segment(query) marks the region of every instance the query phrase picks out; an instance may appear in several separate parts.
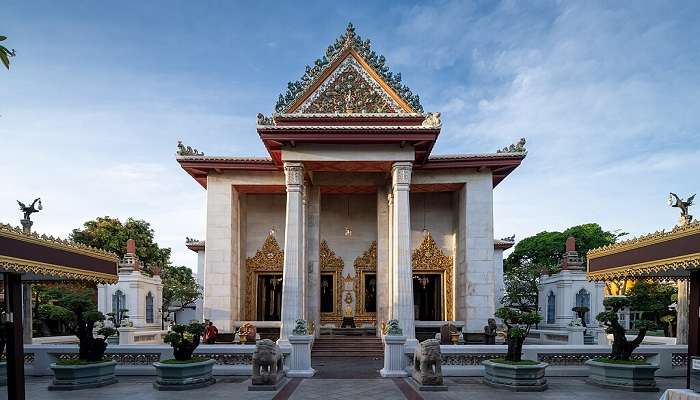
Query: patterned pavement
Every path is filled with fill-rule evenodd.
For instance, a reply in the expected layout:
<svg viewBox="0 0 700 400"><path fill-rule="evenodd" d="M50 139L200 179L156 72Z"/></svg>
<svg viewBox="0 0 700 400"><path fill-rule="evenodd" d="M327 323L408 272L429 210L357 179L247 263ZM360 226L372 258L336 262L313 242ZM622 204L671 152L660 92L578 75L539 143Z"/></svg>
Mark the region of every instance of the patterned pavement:
<svg viewBox="0 0 700 400"><path fill-rule="evenodd" d="M183 392L157 392L152 387L153 377L119 377L119 383L103 388L69 392L48 392L49 377L27 378L27 399L34 400L191 400L247 400L251 399L278 400L325 400L348 399L375 400L459 400L515 400L528 399L545 400L556 399L577 400L604 399L625 400L658 400L662 393L634 393L601 389L588 384L581 378L548 378L550 385L547 391L539 393L517 393L491 388L482 384L480 378L446 378L446 383L449 388L448 392L417 392L402 379L307 379L291 380L280 392L249 392L247 388L251 380L242 377L219 377L217 383L209 387ZM656 379L662 391L670 387L685 387L685 378ZM7 397L6 388L0 388L0 399Z"/></svg>

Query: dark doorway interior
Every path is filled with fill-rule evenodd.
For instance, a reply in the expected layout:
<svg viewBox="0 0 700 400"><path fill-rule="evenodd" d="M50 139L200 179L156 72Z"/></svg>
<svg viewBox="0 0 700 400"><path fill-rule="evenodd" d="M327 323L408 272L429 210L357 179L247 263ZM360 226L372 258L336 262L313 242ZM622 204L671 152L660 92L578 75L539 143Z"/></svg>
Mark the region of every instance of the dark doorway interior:
<svg viewBox="0 0 700 400"><path fill-rule="evenodd" d="M257 290L257 320L262 321L281 321L282 281L282 274L262 274L258 275Z"/></svg>
<svg viewBox="0 0 700 400"><path fill-rule="evenodd" d="M321 312L326 313L330 313L334 312L334 274L321 274L320 283L321 286L320 295Z"/></svg>
<svg viewBox="0 0 700 400"><path fill-rule="evenodd" d="M442 321L441 274L414 274L413 279L414 311L416 320L429 321Z"/></svg>
<svg viewBox="0 0 700 400"><path fill-rule="evenodd" d="M376 312L376 273L363 273L364 283L364 312L369 313Z"/></svg>

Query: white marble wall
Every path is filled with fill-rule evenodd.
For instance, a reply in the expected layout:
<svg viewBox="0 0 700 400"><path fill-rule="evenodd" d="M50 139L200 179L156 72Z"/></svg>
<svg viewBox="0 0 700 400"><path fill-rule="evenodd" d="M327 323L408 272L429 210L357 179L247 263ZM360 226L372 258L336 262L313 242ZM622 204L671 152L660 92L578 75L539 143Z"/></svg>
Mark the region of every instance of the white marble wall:
<svg viewBox="0 0 700 400"><path fill-rule="evenodd" d="M133 324L134 328L149 329L161 329L162 287L161 278L157 276L152 277L144 275L137 271L124 273L119 273L119 280L116 284L102 285L98 285L98 310L104 314L112 312L112 296L115 291L120 290L125 296L129 319ZM153 322L149 323L146 322L146 298L149 292L153 297Z"/></svg>
<svg viewBox="0 0 700 400"><path fill-rule="evenodd" d="M604 310L603 302L604 298L604 284L600 282L589 282L584 271L576 271L566 270L550 276L543 276L540 281L538 295L539 311L544 321L539 326L544 329L564 329L576 316L572 309L576 304L576 295L581 289L585 289L590 295L589 326L597 326L595 316ZM555 295L555 302L556 306L555 313L556 318L554 323L549 324L547 320L548 304L548 296L551 290Z"/></svg>

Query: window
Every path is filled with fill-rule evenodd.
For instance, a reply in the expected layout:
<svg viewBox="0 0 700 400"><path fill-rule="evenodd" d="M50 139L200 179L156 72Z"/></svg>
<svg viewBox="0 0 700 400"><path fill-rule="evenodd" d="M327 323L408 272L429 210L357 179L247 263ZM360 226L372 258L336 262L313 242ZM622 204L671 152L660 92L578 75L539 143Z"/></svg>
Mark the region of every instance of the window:
<svg viewBox="0 0 700 400"><path fill-rule="evenodd" d="M119 326L121 323L123 313L124 314L126 307L126 296L122 291L118 290L113 293L112 298L112 312L114 315L114 319L115 325Z"/></svg>
<svg viewBox="0 0 700 400"><path fill-rule="evenodd" d="M551 324L555 323L556 315L556 299L554 294L551 290L550 292L547 299L547 324Z"/></svg>
<svg viewBox="0 0 700 400"><path fill-rule="evenodd" d="M590 294L585 289L581 289L576 295L576 307L587 307L589 310L585 315L585 322L586 324L590 323L590 298Z"/></svg>
<svg viewBox="0 0 700 400"><path fill-rule="evenodd" d="M153 296L151 292L149 292L146 297L146 323L153 323L154 321L154 300Z"/></svg>

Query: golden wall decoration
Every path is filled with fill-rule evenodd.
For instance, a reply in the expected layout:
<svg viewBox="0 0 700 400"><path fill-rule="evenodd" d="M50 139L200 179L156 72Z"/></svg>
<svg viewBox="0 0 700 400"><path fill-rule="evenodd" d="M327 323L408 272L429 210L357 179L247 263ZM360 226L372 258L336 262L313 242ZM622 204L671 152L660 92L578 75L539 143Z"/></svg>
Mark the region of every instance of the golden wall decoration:
<svg viewBox="0 0 700 400"><path fill-rule="evenodd" d="M374 273L376 277L377 267L377 242L373 241L368 249L360 256L355 259L354 264L355 273L354 284L354 289L356 301L356 307L355 322L359 325L366 323L376 326L377 318L377 312L365 312L365 283L364 274L369 273Z"/></svg>
<svg viewBox="0 0 700 400"><path fill-rule="evenodd" d="M333 312L321 312L320 315L321 324L336 324L337 327L340 327L342 320L342 273L344 265L343 260L332 251L324 239L320 244L319 255L320 270L321 274L325 274L332 273L333 275L335 304L333 306Z"/></svg>
<svg viewBox="0 0 700 400"><path fill-rule="evenodd" d="M247 288L245 301L246 307L246 320L257 320L256 312L257 302L257 278L259 274L272 273L283 274L284 253L273 234L269 234L266 239L261 248L256 252L255 256L246 259Z"/></svg>
<svg viewBox="0 0 700 400"><path fill-rule="evenodd" d="M440 273L442 277L443 289L443 315L448 322L454 319L454 265L453 258L444 254L442 250L437 244L430 233L428 233L418 248L413 252L412 259L412 267L413 273Z"/></svg>

